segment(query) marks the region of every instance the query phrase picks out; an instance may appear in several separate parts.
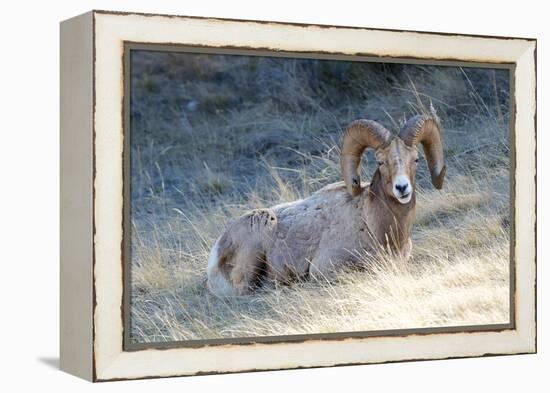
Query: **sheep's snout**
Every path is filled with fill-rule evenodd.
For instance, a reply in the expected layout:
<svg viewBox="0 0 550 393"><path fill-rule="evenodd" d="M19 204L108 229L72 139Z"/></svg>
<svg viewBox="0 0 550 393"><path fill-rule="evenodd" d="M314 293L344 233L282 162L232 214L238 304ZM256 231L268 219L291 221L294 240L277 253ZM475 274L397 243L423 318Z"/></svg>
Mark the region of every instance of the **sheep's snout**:
<svg viewBox="0 0 550 393"><path fill-rule="evenodd" d="M400 203L404 204L408 203L411 199L412 195L412 188L409 180L405 175L400 175L395 178L393 185L393 193L396 198Z"/></svg>

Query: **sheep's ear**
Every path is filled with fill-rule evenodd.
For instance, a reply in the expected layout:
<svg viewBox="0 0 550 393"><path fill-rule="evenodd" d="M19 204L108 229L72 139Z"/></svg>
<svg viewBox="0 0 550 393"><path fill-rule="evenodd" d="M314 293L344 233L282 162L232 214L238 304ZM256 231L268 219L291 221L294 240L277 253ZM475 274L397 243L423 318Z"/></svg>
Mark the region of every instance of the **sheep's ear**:
<svg viewBox="0 0 550 393"><path fill-rule="evenodd" d="M358 196L361 192L360 169L361 157L363 152L367 147L377 149L388 144L391 138L391 133L384 127L375 121L363 119L352 122L345 130L342 142L341 157L341 167L343 178L349 193L353 196Z"/></svg>
<svg viewBox="0 0 550 393"><path fill-rule="evenodd" d="M422 144L430 172L432 183L436 189L441 189L443 186L446 169L444 162L441 133L439 122L436 116L417 115L407 121L400 131L399 136L408 146L413 146L419 143Z"/></svg>

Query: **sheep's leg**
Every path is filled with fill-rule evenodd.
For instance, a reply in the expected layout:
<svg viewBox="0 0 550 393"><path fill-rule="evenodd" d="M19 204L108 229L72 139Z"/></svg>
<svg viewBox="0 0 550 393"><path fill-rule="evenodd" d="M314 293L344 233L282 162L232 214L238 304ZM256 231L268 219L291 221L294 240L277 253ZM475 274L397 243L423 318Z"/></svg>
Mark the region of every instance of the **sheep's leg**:
<svg viewBox="0 0 550 393"><path fill-rule="evenodd" d="M232 268L229 274L229 280L234 290L237 295L245 295L254 291L258 286L264 269L265 259L259 249L245 247L238 250L234 258L235 264Z"/></svg>
<svg viewBox="0 0 550 393"><path fill-rule="evenodd" d="M270 244L277 222L274 213L268 209L257 209L243 216L233 224L226 231L215 244L210 254L208 266L208 288L214 293L220 296L241 295L250 293L258 286L259 282L265 271L265 257L266 249Z"/></svg>
<svg viewBox="0 0 550 393"><path fill-rule="evenodd" d="M332 280L338 271L344 267L344 262L341 253L332 252L318 255L311 261L309 269L309 275L311 279L318 281L328 281Z"/></svg>
<svg viewBox="0 0 550 393"><path fill-rule="evenodd" d="M272 284L287 284L304 276L304 273L299 270L291 263L288 261L295 261L294 259L280 252L275 252L274 254L269 254L267 258L268 262L266 264L266 281Z"/></svg>
<svg viewBox="0 0 550 393"><path fill-rule="evenodd" d="M263 249L256 244L245 243L239 245L235 248L230 242L227 242L227 236L223 235L215 244L210 254L207 272L208 278L207 284L210 291L219 296L224 296L243 295L251 293L258 285L265 268L265 263L263 255Z"/></svg>

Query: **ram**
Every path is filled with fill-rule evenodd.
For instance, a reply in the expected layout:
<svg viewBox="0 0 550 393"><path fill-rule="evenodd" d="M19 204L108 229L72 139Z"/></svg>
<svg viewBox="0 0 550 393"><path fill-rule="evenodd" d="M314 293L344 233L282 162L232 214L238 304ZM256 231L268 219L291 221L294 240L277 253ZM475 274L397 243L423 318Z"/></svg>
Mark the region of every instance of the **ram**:
<svg viewBox="0 0 550 393"><path fill-rule="evenodd" d="M341 151L341 168L344 181L328 185L304 199L278 205L268 209L253 210L234 221L216 241L209 255L207 270L209 291L219 296L225 296L249 294L266 282L284 282L318 276L330 279L341 268L360 264L361 255L374 253L382 247L408 260L412 246L410 235L415 215L415 198L416 171L418 159L417 144L422 144L433 184L438 189L442 188L446 169L444 162L440 126L435 112L431 115L417 115L406 121L395 138L383 125L371 120L355 120L344 130ZM361 157L366 148L374 148L377 165L369 185L360 182Z"/></svg>

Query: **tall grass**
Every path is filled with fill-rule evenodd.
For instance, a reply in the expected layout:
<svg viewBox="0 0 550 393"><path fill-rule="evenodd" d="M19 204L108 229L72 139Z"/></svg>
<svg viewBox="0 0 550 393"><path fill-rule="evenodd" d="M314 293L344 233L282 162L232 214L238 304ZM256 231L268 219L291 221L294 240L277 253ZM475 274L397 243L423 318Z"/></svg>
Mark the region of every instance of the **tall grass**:
<svg viewBox="0 0 550 393"><path fill-rule="evenodd" d="M213 56L136 51L132 60L131 164L132 194L131 338L136 342L147 342L236 337L503 323L509 319L509 237L508 76L505 71L443 67L224 56ZM226 224L250 209L303 198L327 184L339 180L339 144L342 127L354 118L369 117L396 129L403 117L426 111L430 102L436 107L444 128L444 147L448 169L447 182L442 192L432 189L425 162L419 167L417 219L413 231L413 257L407 262L385 255L363 257L366 270L342 272L335 281L307 280L291 286L266 287L253 296L220 299L209 294L205 286L207 255L215 239L222 233ZM364 167L364 179L369 177L373 165ZM368 152L365 163L373 156Z"/></svg>

